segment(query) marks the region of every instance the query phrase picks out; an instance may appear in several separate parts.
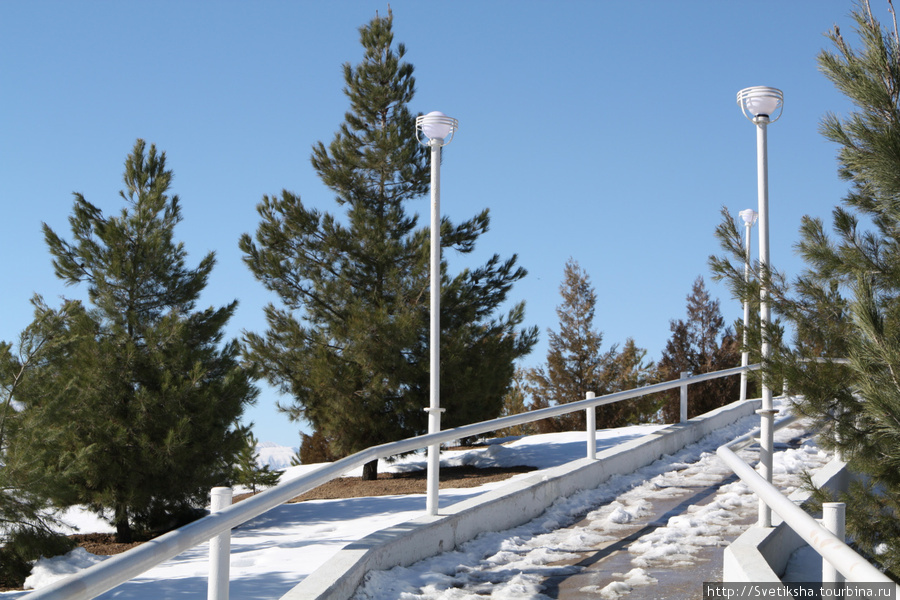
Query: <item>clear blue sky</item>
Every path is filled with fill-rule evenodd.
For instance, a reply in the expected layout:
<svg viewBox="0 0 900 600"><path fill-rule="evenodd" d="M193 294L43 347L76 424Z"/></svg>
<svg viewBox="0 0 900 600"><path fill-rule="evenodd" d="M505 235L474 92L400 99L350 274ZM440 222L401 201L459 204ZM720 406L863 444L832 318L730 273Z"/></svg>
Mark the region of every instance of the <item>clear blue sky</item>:
<svg viewBox="0 0 900 600"><path fill-rule="evenodd" d="M670 334L669 320L684 317L686 297L696 276L705 276L729 321L742 317L741 306L709 278L707 257L718 250L713 234L723 204L733 212L756 207L756 140L754 126L742 117L734 99L738 89L758 85L780 87L785 95L784 117L769 129L771 254L775 266L795 274L801 265L792 252L801 215L828 216L848 187L836 177L835 147L818 134L818 123L827 110L845 114L851 106L817 70L815 56L828 42L822 34L836 23L850 36L850 0L726 2L718 1L489 1L432 2L393 0L395 41L405 43L418 83L412 111L440 110L460 120L459 133L443 154L442 210L459 221L489 206L493 224L472 260L516 253L530 274L513 289L512 299L527 301L526 322L541 328L541 341L526 365L544 361L548 328L557 328L558 288L566 260L573 256L590 275L598 295L596 324L607 346L632 337L657 360ZM262 308L270 299L243 264L236 240L259 223L255 208L262 196L288 189L322 210L339 210L308 163L312 144L330 142L347 108L340 65L362 59L357 29L388 7L385 1L289 2L149 2L5 0L0 3L0 193L4 226L0 242L0 339L11 340L31 321L30 296L39 292L54 306L59 296L80 297L82 292L56 281L39 227L43 220L67 239L73 191L110 213L120 210L123 162L138 136L166 151L185 218L176 233L195 262L212 249L219 259L201 304L219 306L236 298L241 302L228 334L264 330ZM277 393L267 388L249 414L259 439L296 446L299 426L274 410ZM427 225L428 197L411 206ZM871 0L878 17L888 23L886 1Z"/></svg>

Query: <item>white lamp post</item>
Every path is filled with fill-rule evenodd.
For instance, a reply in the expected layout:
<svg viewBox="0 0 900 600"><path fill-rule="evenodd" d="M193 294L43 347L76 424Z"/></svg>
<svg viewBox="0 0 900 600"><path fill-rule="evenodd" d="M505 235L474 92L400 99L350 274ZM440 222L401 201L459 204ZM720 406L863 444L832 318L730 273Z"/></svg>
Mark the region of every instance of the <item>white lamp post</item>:
<svg viewBox="0 0 900 600"><path fill-rule="evenodd" d="M749 282L751 253L751 228L756 222L758 217L758 213L751 209L745 209L738 214L744 222L746 231L745 240L746 249L745 262L745 270L744 274L745 282ZM749 363L749 353L746 349L747 345L747 331L749 323L750 311L749 299L744 302L743 328L744 326L743 339L743 345L745 349L742 353L742 367L747 367ZM745 401L747 396L747 389L748 373L744 370L741 374L740 393L740 401Z"/></svg>
<svg viewBox="0 0 900 600"><path fill-rule="evenodd" d="M430 254L430 400L429 407L425 409L429 413L428 428L429 433L440 432L440 416L444 409L440 409L440 298L441 268L440 227L440 176L441 148L450 142L458 127L458 120L448 117L439 111L435 111L416 118L417 138L421 144L431 147L431 221ZM440 445L436 444L428 447L427 476L427 491L426 510L429 515L436 515L438 511L438 500Z"/></svg>
<svg viewBox="0 0 900 600"><path fill-rule="evenodd" d="M763 333L761 350L762 360L766 362L770 354L770 345L768 339L768 326L771 322L771 315L768 301L768 290L765 280L768 276L769 267L767 141L767 125L779 119L783 109L783 93L779 89L762 86L744 88L737 95L737 101L745 117L757 126L758 205L760 246L759 251L759 262L763 280L760 292L760 316ZM767 481L772 482L772 467L774 440L774 411L771 386L763 372L762 391L762 409L758 411L761 417L760 436L761 440L760 473ZM759 513L759 526L764 527L771 527L771 510L760 500Z"/></svg>

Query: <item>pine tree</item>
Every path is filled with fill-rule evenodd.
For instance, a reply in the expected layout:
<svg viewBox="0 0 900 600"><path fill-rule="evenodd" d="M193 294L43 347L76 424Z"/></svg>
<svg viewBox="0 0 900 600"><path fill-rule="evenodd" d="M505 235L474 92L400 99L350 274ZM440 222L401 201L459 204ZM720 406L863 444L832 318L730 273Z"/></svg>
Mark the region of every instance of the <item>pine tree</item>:
<svg viewBox="0 0 900 600"><path fill-rule="evenodd" d="M258 487L270 487L276 485L280 479L281 473L272 471L269 465L259 465L258 460L258 441L249 428L245 427L240 430L243 436L244 444L239 451L234 468L233 482L238 485L242 485L251 488L251 493L256 494Z"/></svg>
<svg viewBox="0 0 900 600"><path fill-rule="evenodd" d="M740 366L740 348L730 328L726 326L721 314L719 301L711 298L701 275L694 281L691 294L687 296L687 319L670 321L672 336L667 343L658 366L659 380L666 381L680 378L683 372L695 375ZM692 417L732 402L738 398L739 377L735 376L690 385L689 392L688 417ZM667 399L663 407L663 415L666 422L677 422L680 415L679 390L671 390L663 394Z"/></svg>
<svg viewBox="0 0 900 600"><path fill-rule="evenodd" d="M658 376L656 366L652 361L644 363L648 351L637 346L633 338L628 338L621 349L617 351L604 372L603 387L607 393L636 389L656 382ZM653 395L598 407L598 422L604 423L606 427L617 427L658 421L661 404L660 397Z"/></svg>
<svg viewBox="0 0 900 600"><path fill-rule="evenodd" d="M168 196L173 173L166 169L165 154L139 140L125 162L125 190L119 194L126 205L117 216L108 217L78 193L70 220L73 242L64 240L45 224L44 232L57 276L70 285L85 284L91 309L71 300L53 314L54 336L64 341L16 389L15 400L22 408L13 447L18 456L27 456L45 479L68 484L52 494L57 505L86 504L102 514L110 510L119 541L130 541L136 531L161 526L190 514L196 505L204 505L210 487L224 482L243 440L236 426L244 408L257 395L250 374L240 366L237 340L221 345L224 327L236 308L236 301L221 308L194 309L215 261L211 252L193 269L187 268L184 244L173 241L174 227L182 220L178 196Z"/></svg>
<svg viewBox="0 0 900 600"><path fill-rule="evenodd" d="M882 565L895 580L900 580L900 384L895 376L900 364L900 201L900 37L894 17L893 31L886 31L874 17L867 1L853 11L860 48L851 48L836 25L828 35L834 50L819 53L819 68L856 107L846 118L828 113L820 124L823 135L838 145L839 175L852 185L848 194L832 213L832 234L827 233L823 220L807 216L802 219L798 249L807 267L788 287L784 276L774 271L756 273L771 291L773 309L792 326L794 337L791 344L784 340L780 328L754 333L776 341L765 371L775 381L786 380L797 404L795 410L820 422L819 444L840 451L852 470L866 475L865 482L856 484L841 499L847 503L847 530L857 547ZM742 251L734 223L725 218L716 231L727 254L710 260L714 269L740 297L752 297L756 290L743 284L735 274L739 260L735 252ZM848 366L827 359L850 358Z"/></svg>
<svg viewBox="0 0 900 600"><path fill-rule="evenodd" d="M35 322L21 333L16 345L0 341L0 587L20 587L30 572L33 561L43 556L53 556L70 550L74 543L56 532L58 524L51 510L50 499L53 482L46 479L33 467L29 455L16 451L13 445L20 422L18 409L14 402L18 389L41 364L52 358L60 346L60 340L52 334L57 328L50 322L56 316L36 299Z"/></svg>
<svg viewBox="0 0 900 600"><path fill-rule="evenodd" d="M586 392L591 391L599 396L608 392L603 382L604 372L615 358L616 347L605 352L601 351L603 334L595 329L593 323L596 305L596 295L588 275L575 260L570 258L565 265L563 281L559 289L563 300L556 310L559 320L559 332L548 330L549 344L546 365L531 369L528 375L533 408L537 409L585 399ZM541 431L572 431L585 429L585 416L584 411L577 411L556 418L539 421L537 425Z"/></svg>
<svg viewBox="0 0 900 600"><path fill-rule="evenodd" d="M342 455L425 431L428 400L428 230L417 228L418 217L407 212L406 205L427 193L429 180L427 149L416 142L414 117L408 107L414 94L413 66L404 62L405 46L393 44L391 12L360 28L364 57L359 65L344 64L345 91L351 106L332 142L313 146L312 165L345 211L344 218L304 206L298 196L285 190L280 197L264 197L258 208L261 220L254 239L244 234L239 244L255 277L280 297L282 305L265 308L268 330L263 334L247 333L248 357L259 365L269 381L293 399L281 407L292 419L308 421L334 454ZM449 427L497 416L513 373L515 359L527 353L535 342L536 330L517 330L524 317L524 306L517 303L505 317L496 315L514 282L526 275L514 257L504 261L495 255L482 267L450 277L442 264L441 333L441 405L447 409L442 424ZM486 211L457 226L444 217L441 227L441 246L469 253L490 222ZM364 478L375 478L377 462L365 466Z"/></svg>
<svg viewBox="0 0 900 600"><path fill-rule="evenodd" d="M503 400L503 407L500 416L508 416L527 412L529 408L526 403L528 386L527 381L527 372L525 369L517 368L514 375L512 383ZM506 428L497 432L498 437L531 435L537 431L534 423L526 423L524 424Z"/></svg>

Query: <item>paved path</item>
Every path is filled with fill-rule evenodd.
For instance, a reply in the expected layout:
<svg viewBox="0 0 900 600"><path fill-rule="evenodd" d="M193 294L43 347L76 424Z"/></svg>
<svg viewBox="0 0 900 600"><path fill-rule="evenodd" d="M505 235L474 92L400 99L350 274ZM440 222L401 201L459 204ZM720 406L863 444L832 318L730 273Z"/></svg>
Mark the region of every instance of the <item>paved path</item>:
<svg viewBox="0 0 900 600"><path fill-rule="evenodd" d="M735 495L745 486L716 458L707 458L682 470L685 483L694 478L690 471L700 466L709 477L705 485L678 485L678 493L655 499L652 493L644 496L653 506L631 522L617 528L617 539L581 551L577 559L560 561L559 565L575 565L577 572L546 578L542 592L546 597L567 600L626 597L630 600L665 598L672 599L702 599L702 581L720 581L724 547L757 521L758 505L753 495L751 502L735 502ZM777 436L776 452L791 452L795 458L799 448L805 445L807 455L811 444L808 433L795 427ZM596 530L609 529L609 518L604 523L602 511L596 511L572 527ZM681 536L681 547L664 548L678 538L667 534L666 530L682 526L696 514L694 532ZM801 484L799 472L787 472L775 476L775 484L789 492ZM743 450L743 457L753 464L758 454L758 446ZM810 459L813 468L823 462L823 456ZM714 526L718 531L711 536L708 526Z"/></svg>
<svg viewBox="0 0 900 600"><path fill-rule="evenodd" d="M546 596L563 600L605 597L599 591L613 584L606 594L611 597L616 588L614 584L623 580L623 576L634 569L634 555L628 551L631 544L667 525L670 518L683 515L692 507L708 506L722 486L737 480L736 476L730 476L711 486L688 488L688 493L655 504L652 515L633 524L621 538L594 548L584 548L581 560L563 563L576 565L582 569L573 575L548 578L543 592ZM629 600L644 598L660 598L660 586L664 585L667 598L700 598L700 582L721 580L723 545L716 544L702 547L692 556L692 565L659 565L644 570L658 583L650 585L633 585L627 590ZM741 507L740 514L730 522L736 527L749 527L757 521L756 507ZM722 536L722 543L729 543L739 535L733 532ZM591 527L590 519L586 519L578 523L575 527ZM626 592L625 586L619 586L618 595Z"/></svg>
<svg viewBox="0 0 900 600"><path fill-rule="evenodd" d="M358 598L393 600L400 596L422 600L466 600L497 598L522 600L581 599L702 598L702 582L720 580L723 548L757 520L758 499L715 454L715 447L751 429L759 420L748 418L626 476L615 476L595 490L586 490L559 500L537 519L505 532L488 532L452 551L401 569L372 573L368 585L356 593ZM787 494L800 485L802 470L820 468L829 458L811 443L804 428L796 424L776 432L775 483ZM738 454L753 464L759 450L749 447Z"/></svg>

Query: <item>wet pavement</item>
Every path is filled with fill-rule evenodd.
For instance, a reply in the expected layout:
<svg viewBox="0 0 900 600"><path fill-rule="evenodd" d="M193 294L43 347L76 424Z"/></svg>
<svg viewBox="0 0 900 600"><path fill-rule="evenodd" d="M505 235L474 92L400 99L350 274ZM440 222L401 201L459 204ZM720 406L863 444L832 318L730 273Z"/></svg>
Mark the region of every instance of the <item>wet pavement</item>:
<svg viewBox="0 0 900 600"><path fill-rule="evenodd" d="M708 546L702 543L687 555L648 560L639 553L632 552L635 543L667 526L673 517L696 514L719 498L722 490L739 479L729 470L708 469L707 474L717 479L700 486L678 485L676 494L660 499L648 495L652 507L630 523L617 526L617 539L578 551L578 558L553 564L577 566L578 572L551 577L545 580L542 592L546 597L562 600L584 600L595 598L639 600L663 598L681 600L702 598L702 582L721 581L724 548L745 530L756 523L758 515L758 502L736 506L726 513L718 535L711 538ZM806 431L786 429L777 439L776 452L799 447L810 439ZM774 476L776 485L788 492L800 485L800 474L788 473ZM591 514L571 528L601 528L609 524L597 523L598 516ZM742 450L743 458L753 465L758 454L758 446Z"/></svg>

